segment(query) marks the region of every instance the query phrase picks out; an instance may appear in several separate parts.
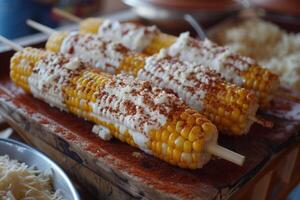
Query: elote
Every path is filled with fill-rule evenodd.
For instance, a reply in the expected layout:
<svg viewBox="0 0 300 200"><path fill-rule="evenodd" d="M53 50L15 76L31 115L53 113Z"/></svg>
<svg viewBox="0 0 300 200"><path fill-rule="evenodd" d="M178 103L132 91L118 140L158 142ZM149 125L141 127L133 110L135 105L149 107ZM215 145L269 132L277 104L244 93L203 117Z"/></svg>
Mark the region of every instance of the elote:
<svg viewBox="0 0 300 200"><path fill-rule="evenodd" d="M136 79L131 76L119 75L110 75L88 66L75 57L71 57L58 53L54 53L32 48L25 48L14 55L11 60L11 68L10 75L15 84L21 87L32 94L37 98L42 100L53 106L72 113L84 118L96 124L93 129L102 139L108 140L113 136L127 143L159 158L167 162L180 167L193 169L200 168L209 161L211 155L209 151L213 145L217 145L217 139L218 135L216 127L205 117L194 110L189 108L173 93L156 87L152 87L150 82Z"/></svg>
<svg viewBox="0 0 300 200"><path fill-rule="evenodd" d="M59 52L74 55L106 72L113 73L124 73L132 74L140 79L150 81L156 86L172 90L180 97L192 108L205 114L218 128L223 133L234 135L246 134L252 124L255 117L258 106L257 100L255 95L247 90L226 82L215 72L207 68L200 65L192 64L168 56L162 51L158 54L148 57L142 54L131 51L120 44L105 40L99 36L91 34L67 33L60 33L58 32L51 35L45 47L50 51Z"/></svg>
<svg viewBox="0 0 300 200"><path fill-rule="evenodd" d="M93 33L107 39L122 43L123 45L132 50L139 51L151 55L159 52L161 49L166 48L169 55L177 57L184 61L188 61L207 66L221 74L221 76L230 82L254 91L259 98L260 105L267 106L272 98L274 93L279 88L279 81L278 76L274 74L270 71L261 67L253 60L247 57L241 56L232 52L229 48L218 46L209 40L201 41L195 39L189 36L189 33L182 33L179 38L160 32L155 26L147 27L131 23L121 23L117 21L105 20L97 18L89 18L80 22L80 31L83 33Z"/></svg>

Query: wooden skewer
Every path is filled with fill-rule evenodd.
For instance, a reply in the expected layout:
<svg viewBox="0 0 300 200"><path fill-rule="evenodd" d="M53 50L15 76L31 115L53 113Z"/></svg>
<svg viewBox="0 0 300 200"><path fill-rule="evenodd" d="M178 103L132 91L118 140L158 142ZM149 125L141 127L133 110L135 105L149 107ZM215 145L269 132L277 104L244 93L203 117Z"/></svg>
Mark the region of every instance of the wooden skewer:
<svg viewBox="0 0 300 200"><path fill-rule="evenodd" d="M10 40L9 40L1 35L0 36L0 42L1 42L10 47L14 50L16 51L20 51L24 48L23 47L16 43Z"/></svg>
<svg viewBox="0 0 300 200"><path fill-rule="evenodd" d="M66 19L70 20L70 21L78 23L82 21L82 19L81 18L74 15L61 9L57 8L53 8L53 10L52 10L54 14L55 14Z"/></svg>
<svg viewBox="0 0 300 200"><path fill-rule="evenodd" d="M217 156L231 162L236 164L240 166L242 166L245 160L245 158L244 156L232 151L217 144L211 144L213 145L208 145L206 150L213 155Z"/></svg>
<svg viewBox="0 0 300 200"><path fill-rule="evenodd" d="M242 165L243 165L245 158L244 156L232 151L217 144L211 144L207 146L206 151L213 155L214 155L226 160L241 166ZM14 50L19 51L23 49L23 47L15 43L0 35L0 41L6 44L14 49ZM29 20L26 22L35 27L39 27L36 29L47 30L44 32L52 32L52 34L54 30L49 31L50 28L46 27L48 29L44 29L43 25L41 25L31 20Z"/></svg>
<svg viewBox="0 0 300 200"><path fill-rule="evenodd" d="M288 100L298 103L300 103L300 97L296 96L293 95L280 89L274 94L274 96L279 98Z"/></svg>
<svg viewBox="0 0 300 200"><path fill-rule="evenodd" d="M27 25L43 33L50 35L57 32L57 31L51 28L41 24L30 19L29 18L26 22Z"/></svg>
<svg viewBox="0 0 300 200"><path fill-rule="evenodd" d="M274 124L272 123L274 122L261 118L256 117L258 116L250 116L249 118L256 123L262 125L264 127L268 128L272 128Z"/></svg>

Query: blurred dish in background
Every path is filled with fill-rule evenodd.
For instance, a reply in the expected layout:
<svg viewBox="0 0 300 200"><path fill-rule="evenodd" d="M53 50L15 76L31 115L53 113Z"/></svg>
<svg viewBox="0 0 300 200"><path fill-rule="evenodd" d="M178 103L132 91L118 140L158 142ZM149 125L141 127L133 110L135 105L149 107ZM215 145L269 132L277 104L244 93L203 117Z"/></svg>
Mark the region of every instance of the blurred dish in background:
<svg viewBox="0 0 300 200"><path fill-rule="evenodd" d="M69 12L79 17L87 17L99 12L102 7L103 0L59 0L56 7L58 7L64 9ZM39 0L41 1L43 0Z"/></svg>
<svg viewBox="0 0 300 200"><path fill-rule="evenodd" d="M25 0L27 1L21 0L0 0L0 34L10 39L17 38L26 35L32 34L34 31L26 25L25 21L29 18L35 19L40 21L41 23L46 24L51 27L54 27L56 24L50 15L51 11L51 6L48 4L43 4L33 0Z"/></svg>
<svg viewBox="0 0 300 200"><path fill-rule="evenodd" d="M170 0L123 0L124 3L132 7L135 12L142 18L163 28L168 29L184 29L190 25L184 20L184 14L190 14L203 25L208 25L226 17L235 14L239 11L245 7L244 1L224 0L213 0L209 1L203 0L176 0L178 1Z"/></svg>
<svg viewBox="0 0 300 200"><path fill-rule="evenodd" d="M55 27L58 25L57 21L52 14L52 10L53 6L57 6L66 9L71 12L77 15L82 17L91 15L97 12L99 12L102 0L8 0L0 0L0 34L7 38L12 39L20 37L34 33L35 31L29 27L25 23L27 19L32 19L37 21L50 27Z"/></svg>
<svg viewBox="0 0 300 200"><path fill-rule="evenodd" d="M270 12L275 12L279 14L285 14L289 15L300 16L300 1L298 0L251 0L251 3L255 6L260 7Z"/></svg>
<svg viewBox="0 0 300 200"><path fill-rule="evenodd" d="M212 29L209 34L212 40L221 45L225 45L242 55L251 57L259 62L263 66L280 76L280 81L283 87L287 89L290 89L296 92L300 92L300 33L295 34L287 32L275 24L258 18L250 18L248 19L238 19L226 22L224 24L217 26L214 30Z"/></svg>

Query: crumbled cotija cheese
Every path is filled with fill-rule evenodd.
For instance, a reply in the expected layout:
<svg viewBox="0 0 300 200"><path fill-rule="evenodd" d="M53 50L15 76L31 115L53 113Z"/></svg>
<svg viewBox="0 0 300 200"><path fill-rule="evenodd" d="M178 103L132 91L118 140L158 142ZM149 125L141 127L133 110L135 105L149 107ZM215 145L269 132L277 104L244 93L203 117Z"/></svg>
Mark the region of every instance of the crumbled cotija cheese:
<svg viewBox="0 0 300 200"><path fill-rule="evenodd" d="M133 23L121 23L117 21L105 20L101 26L100 26L98 31L98 35L102 37L116 42L120 42L123 45L132 50L137 51L141 51L145 49L152 41L152 40L159 31L155 26L151 26L147 27L138 25Z"/></svg>

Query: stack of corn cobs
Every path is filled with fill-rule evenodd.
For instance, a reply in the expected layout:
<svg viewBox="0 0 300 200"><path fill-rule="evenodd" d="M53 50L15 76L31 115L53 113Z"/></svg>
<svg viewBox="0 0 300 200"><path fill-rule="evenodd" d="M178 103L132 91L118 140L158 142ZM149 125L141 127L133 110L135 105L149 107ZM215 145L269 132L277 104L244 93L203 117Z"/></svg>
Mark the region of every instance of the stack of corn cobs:
<svg viewBox="0 0 300 200"><path fill-rule="evenodd" d="M225 47L220 47L208 40L199 41L190 37L188 33L181 34L178 38L162 33L155 27L146 27L129 23L97 19L82 20L79 33L55 32L49 37L45 50L26 48L16 53L11 60L11 78L18 85L35 96L60 109L77 115L95 123L92 131L104 140L108 140L114 137L157 157L171 164L184 168L195 169L200 168L210 160L212 154L220 155L214 147L217 142L218 132L234 136L246 134L256 118L256 113L259 106L267 107L272 98L272 94L278 89L279 84L278 77L271 72L257 65L252 59L235 54Z"/></svg>

